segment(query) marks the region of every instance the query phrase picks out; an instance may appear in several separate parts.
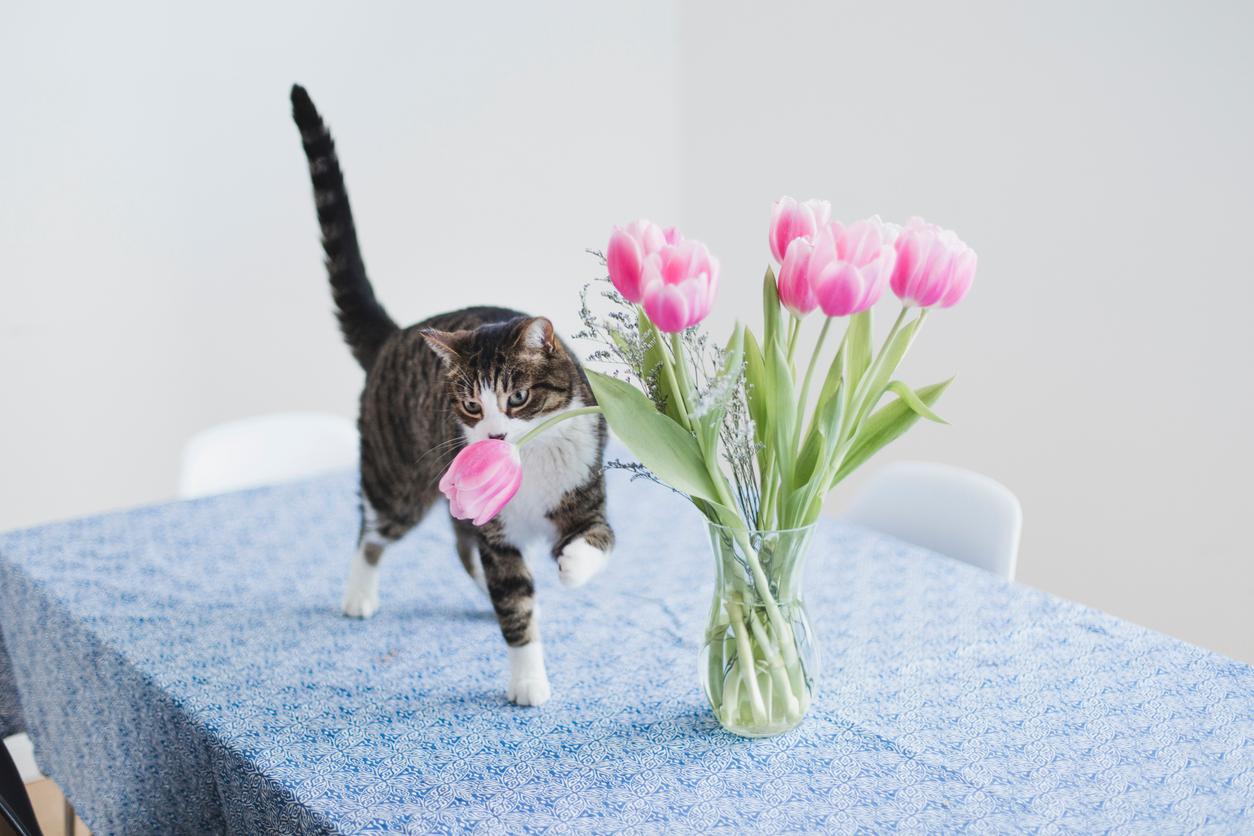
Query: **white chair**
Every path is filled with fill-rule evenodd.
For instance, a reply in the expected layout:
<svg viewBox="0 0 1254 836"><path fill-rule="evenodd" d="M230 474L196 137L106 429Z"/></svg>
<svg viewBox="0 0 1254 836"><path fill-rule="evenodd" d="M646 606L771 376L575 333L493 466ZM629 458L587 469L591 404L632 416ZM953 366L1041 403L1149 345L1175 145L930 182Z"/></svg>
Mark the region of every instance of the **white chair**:
<svg viewBox="0 0 1254 836"><path fill-rule="evenodd" d="M292 412L263 415L220 424L195 434L184 447L178 485L178 497L190 498L305 477L331 470L352 467L358 462L358 435L353 422L340 416L308 412Z"/></svg>
<svg viewBox="0 0 1254 836"><path fill-rule="evenodd" d="M886 466L873 475L862 491L854 499L843 519L877 530L992 572L1008 580L1014 578L1022 521L1020 502L1009 489L987 476L950 465L922 462L898 462Z"/></svg>

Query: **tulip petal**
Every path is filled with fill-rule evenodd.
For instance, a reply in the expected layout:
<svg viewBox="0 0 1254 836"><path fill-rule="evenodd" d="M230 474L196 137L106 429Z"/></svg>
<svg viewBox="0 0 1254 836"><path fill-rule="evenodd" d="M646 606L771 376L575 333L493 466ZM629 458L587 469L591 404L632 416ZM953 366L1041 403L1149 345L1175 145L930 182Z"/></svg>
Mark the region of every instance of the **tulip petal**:
<svg viewBox="0 0 1254 836"><path fill-rule="evenodd" d="M474 517L475 524L480 525L500 512L516 493L521 483L522 475L520 470L510 470L500 474L476 496L478 501L474 509L468 509L470 515Z"/></svg>
<svg viewBox="0 0 1254 836"><path fill-rule="evenodd" d="M513 499L521 485L523 476L520 470L513 473L509 482L501 488L494 497L493 502L486 506L473 520L473 525L480 526L494 517Z"/></svg>
<svg viewBox="0 0 1254 836"><path fill-rule="evenodd" d="M923 267L918 298L921 307L932 307L942 298L952 279L955 264L954 253L938 240L933 240L929 250L928 257Z"/></svg>
<svg viewBox="0 0 1254 836"><path fill-rule="evenodd" d="M641 295L640 285L643 255L640 245L632 236L623 230L616 228L611 236L606 254L607 266L610 278L616 289L630 302L639 302Z"/></svg>
<svg viewBox="0 0 1254 836"><path fill-rule="evenodd" d="M968 248L958 259L951 284L937 304L943 308L949 308L956 304L965 296L972 284L977 264L977 258L976 253Z"/></svg>
<svg viewBox="0 0 1254 836"><path fill-rule="evenodd" d="M666 236L661 227L645 219L640 219L629 224L626 229L636 240L645 255L657 251L667 244Z"/></svg>
<svg viewBox="0 0 1254 836"><path fill-rule="evenodd" d="M488 439L468 445L459 452L439 482L439 488L449 499L451 514L458 519L474 519L478 525L495 515L513 496L521 479L521 459L516 446L500 439Z"/></svg>
<svg viewBox="0 0 1254 836"><path fill-rule="evenodd" d="M796 238L813 236L818 227L813 209L807 205L799 203L791 197L784 197L777 201L772 210L772 219L768 237L774 258L781 263L786 254L788 246Z"/></svg>
<svg viewBox="0 0 1254 836"><path fill-rule="evenodd" d="M962 299L972 283L977 261L976 254L951 230L946 230L914 216L896 237L894 244L897 258L890 282L893 291L908 305L949 307Z"/></svg>
<svg viewBox="0 0 1254 836"><path fill-rule="evenodd" d="M688 325L689 315L689 307L685 296L673 285L662 283L654 283L647 291L643 301L645 312L660 330L669 333L681 331Z"/></svg>
<svg viewBox="0 0 1254 836"><path fill-rule="evenodd" d="M821 229L829 224L831 212L831 203L825 200L811 199L806 201L804 205L810 209L815 221L816 229Z"/></svg>
<svg viewBox="0 0 1254 836"><path fill-rule="evenodd" d="M794 315L803 316L811 312L818 304L812 289L808 272L810 257L814 250L814 245L809 239L799 238L790 242L777 279L777 288L780 301Z"/></svg>
<svg viewBox="0 0 1254 836"><path fill-rule="evenodd" d="M462 492L475 492L487 485L503 470L509 469L512 464L507 458L503 459L497 456L489 456L485 451L471 449L487 442L479 442L468 447L474 454L461 463L455 478L456 488ZM498 444L506 444L506 442L490 439Z"/></svg>
<svg viewBox="0 0 1254 836"><path fill-rule="evenodd" d="M922 259L921 244L917 235L911 229L902 233L897 240L895 248L898 255L890 284L894 293L905 303L909 304L915 301L910 294L910 289Z"/></svg>
<svg viewBox="0 0 1254 836"><path fill-rule="evenodd" d="M863 297L865 284L859 270L853 265L846 262L836 262L825 269L816 280L814 284L815 294L824 313L830 317L845 316L856 311Z"/></svg>
<svg viewBox="0 0 1254 836"><path fill-rule="evenodd" d="M862 268L861 272L866 285L862 299L854 313L858 313L871 307L878 302L881 297L895 266L896 256L895 250L891 244L885 244L881 249L879 258Z"/></svg>

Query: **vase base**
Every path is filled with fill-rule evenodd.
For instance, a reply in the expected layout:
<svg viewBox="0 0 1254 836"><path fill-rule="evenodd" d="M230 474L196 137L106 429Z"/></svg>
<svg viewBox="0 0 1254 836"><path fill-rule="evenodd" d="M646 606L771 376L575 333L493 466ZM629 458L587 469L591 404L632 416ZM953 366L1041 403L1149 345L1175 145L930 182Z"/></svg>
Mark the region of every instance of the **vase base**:
<svg viewBox="0 0 1254 836"><path fill-rule="evenodd" d="M713 713L721 728L730 733L740 737L752 739L774 737L788 733L799 727L804 721L804 715L776 722L752 723L732 723L724 722L717 711Z"/></svg>
<svg viewBox="0 0 1254 836"><path fill-rule="evenodd" d="M801 723L775 728L744 729L729 727L720 723L720 727L726 731L741 738L752 739L767 738L780 736L788 733L796 729Z"/></svg>

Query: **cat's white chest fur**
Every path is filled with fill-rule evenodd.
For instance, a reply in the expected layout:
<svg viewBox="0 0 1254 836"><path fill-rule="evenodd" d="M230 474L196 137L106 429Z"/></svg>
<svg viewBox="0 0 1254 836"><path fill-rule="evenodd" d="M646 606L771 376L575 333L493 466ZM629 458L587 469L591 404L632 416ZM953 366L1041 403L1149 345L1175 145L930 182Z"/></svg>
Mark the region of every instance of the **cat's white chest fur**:
<svg viewBox="0 0 1254 836"><path fill-rule="evenodd" d="M551 548L558 534L548 515L566 493L583 485L598 466L597 415L587 415L569 419L552 427L521 448L523 478L519 491L501 513L500 518L508 538L514 545L521 548L539 541Z"/></svg>

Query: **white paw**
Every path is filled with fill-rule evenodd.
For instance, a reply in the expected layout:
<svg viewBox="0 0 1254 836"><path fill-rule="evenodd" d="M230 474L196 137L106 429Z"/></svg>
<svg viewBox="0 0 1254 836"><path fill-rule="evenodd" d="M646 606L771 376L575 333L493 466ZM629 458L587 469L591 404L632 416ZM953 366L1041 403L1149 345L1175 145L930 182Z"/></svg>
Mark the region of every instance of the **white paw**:
<svg viewBox="0 0 1254 836"><path fill-rule="evenodd" d="M373 592L351 588L346 591L342 606L344 615L364 619L372 616L378 611L379 601L377 591Z"/></svg>
<svg viewBox="0 0 1254 836"><path fill-rule="evenodd" d="M532 678L516 681L512 680L507 688L507 696L511 701L520 706L539 706L548 701L551 695L551 688L546 676L538 678Z"/></svg>
<svg viewBox="0 0 1254 836"><path fill-rule="evenodd" d="M576 588L583 585L603 568L608 558L608 554L600 549L593 546L581 537L570 542L563 550L558 559L559 581L568 588Z"/></svg>
<svg viewBox="0 0 1254 836"><path fill-rule="evenodd" d="M544 665L542 648L540 642L533 642L527 645L509 648L510 677L506 692L508 699L520 706L539 706L547 702L551 695L551 690Z"/></svg>
<svg viewBox="0 0 1254 836"><path fill-rule="evenodd" d="M343 613L347 616L359 618L370 618L379 608L379 590L378 567L367 562L360 553L353 559L342 605Z"/></svg>

